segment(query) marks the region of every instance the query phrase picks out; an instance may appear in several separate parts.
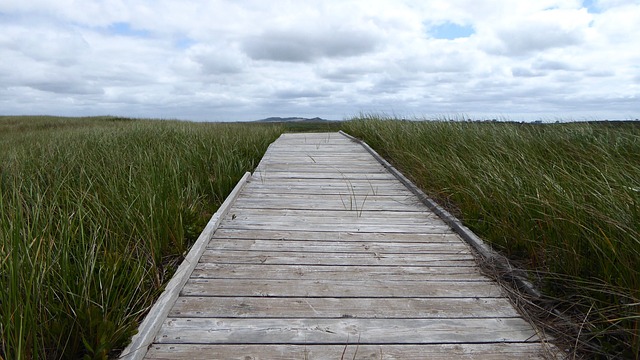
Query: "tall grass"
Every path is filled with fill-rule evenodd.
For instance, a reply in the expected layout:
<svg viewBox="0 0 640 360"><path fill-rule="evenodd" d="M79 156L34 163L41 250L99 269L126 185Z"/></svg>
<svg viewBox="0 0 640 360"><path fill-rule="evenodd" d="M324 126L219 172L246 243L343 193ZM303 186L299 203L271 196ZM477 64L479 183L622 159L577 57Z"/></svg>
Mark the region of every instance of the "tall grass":
<svg viewBox="0 0 640 360"><path fill-rule="evenodd" d="M363 115L342 125L347 132L363 139L407 174L427 193L461 218L466 225L501 251L531 269L531 276L565 313L584 325L580 332L581 340L596 347L600 355L624 358L640 358L640 124L627 123L613 124L580 123L544 125L504 123L434 122L407 122L375 115Z"/></svg>
<svg viewBox="0 0 640 360"><path fill-rule="evenodd" d="M42 117L2 117L0 121L0 290L0 359L49 359L104 358L126 345L142 317L212 214L245 171L252 170L268 146L280 133L281 127L267 125L209 124L105 118L73 119Z"/></svg>

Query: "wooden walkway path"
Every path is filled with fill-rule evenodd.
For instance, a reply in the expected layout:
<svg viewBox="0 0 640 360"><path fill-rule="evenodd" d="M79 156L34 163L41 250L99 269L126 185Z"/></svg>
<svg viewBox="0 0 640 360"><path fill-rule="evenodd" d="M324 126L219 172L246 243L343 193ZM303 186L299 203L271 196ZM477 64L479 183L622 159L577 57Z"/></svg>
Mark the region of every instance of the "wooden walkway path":
<svg viewBox="0 0 640 360"><path fill-rule="evenodd" d="M337 133L285 134L272 144L256 171L230 201L201 250L198 262L192 264L174 298L166 301L166 318L154 319L157 324L150 336L154 343L128 358L167 359L362 359L480 358L485 359L545 358L546 348L533 328L513 308L498 285L481 274L468 245L360 145Z"/></svg>

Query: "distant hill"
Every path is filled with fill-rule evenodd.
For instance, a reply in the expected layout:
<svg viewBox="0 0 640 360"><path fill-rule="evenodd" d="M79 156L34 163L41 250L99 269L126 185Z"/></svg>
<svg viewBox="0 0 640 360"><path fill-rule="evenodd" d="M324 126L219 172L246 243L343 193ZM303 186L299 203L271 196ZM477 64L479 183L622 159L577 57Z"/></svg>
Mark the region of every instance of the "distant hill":
<svg viewBox="0 0 640 360"><path fill-rule="evenodd" d="M290 117L270 117L265 119L255 120L258 122L319 122L330 121L332 120L323 119L319 117L312 118Z"/></svg>

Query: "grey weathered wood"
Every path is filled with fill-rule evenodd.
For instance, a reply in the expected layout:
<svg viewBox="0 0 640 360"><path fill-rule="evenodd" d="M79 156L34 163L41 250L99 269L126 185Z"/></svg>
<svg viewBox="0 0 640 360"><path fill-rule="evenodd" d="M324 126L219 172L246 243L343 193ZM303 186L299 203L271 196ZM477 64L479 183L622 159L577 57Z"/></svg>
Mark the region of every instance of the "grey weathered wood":
<svg viewBox="0 0 640 360"><path fill-rule="evenodd" d="M329 194L325 195L309 194L311 195L297 194L293 195L277 193L256 193L250 194L244 193L236 200L254 199L258 200L269 199L285 202L292 200L304 200L310 202L335 202L340 203L344 202L345 197L338 194ZM415 196L410 193L403 195L389 195L381 196L373 194L373 193L367 196L367 201L386 203L394 203L406 205L422 205Z"/></svg>
<svg viewBox="0 0 640 360"><path fill-rule="evenodd" d="M356 167L366 169L366 166L371 165L377 166L381 165L367 154L363 153L361 154L351 154L339 155L333 154L329 155L309 156L300 156L298 153L292 156L288 156L281 154L274 158L265 159L260 163L263 168L271 169L270 165L285 166L295 166L299 167L310 166L345 166L350 164Z"/></svg>
<svg viewBox="0 0 640 360"><path fill-rule="evenodd" d="M277 230L271 230L267 229L261 230L233 229L218 229L213 236L214 239L228 239L232 238L253 239L292 240L305 240L314 241L318 240L351 241L383 241L417 243L432 241L441 242L460 242L460 238L450 230L444 233L413 232L411 233L388 233L382 232L368 233L348 231L333 231L329 232L307 231Z"/></svg>
<svg viewBox="0 0 640 360"><path fill-rule="evenodd" d="M322 265L280 265L258 264L229 264L199 263L190 277L195 278L228 279L244 279L295 280L299 279L314 280L341 280L404 281L408 280L421 281L429 281L486 280L486 277L479 273L475 266L462 267L458 266L454 267L386 266L366 266L344 265L340 266Z"/></svg>
<svg viewBox="0 0 640 360"><path fill-rule="evenodd" d="M370 253L303 252L265 251L241 251L231 250L225 251L207 250L202 254L201 262L235 264L261 264L300 265L304 264L315 265L374 265L429 266L469 266L476 263L474 257L467 252L458 254L401 254L403 255L370 252Z"/></svg>
<svg viewBox="0 0 640 360"><path fill-rule="evenodd" d="M317 211L313 214L304 214L298 209L247 209L241 213L233 212L223 220L230 223L237 223L257 221L264 222L294 220L298 220L302 222L317 223L326 223L330 224L339 223L357 223L361 224L370 223L387 225L391 227L395 225L409 225L422 226L445 225L441 220L433 216L425 215L425 213L416 212L400 211L404 216L395 215L399 212L383 211L374 212L372 211L364 212L366 211L330 210ZM293 211L297 213L295 216L288 216L285 211Z"/></svg>
<svg viewBox="0 0 640 360"><path fill-rule="evenodd" d="M367 164L364 166L356 166L348 164L322 164L314 163L302 165L303 164L285 164L267 163L265 166L257 168L257 171L264 171L268 173L282 172L283 173L295 172L318 173L332 173L338 175L345 173L356 173L360 174L364 173L369 174L381 174L386 173L386 169L379 164Z"/></svg>
<svg viewBox="0 0 640 360"><path fill-rule="evenodd" d="M198 279L192 278L185 285L181 294L185 296L240 296L273 297L356 297L369 298L394 297L502 297L501 288L487 279L482 281L387 281L341 280L337 281L327 280L275 280L253 279Z"/></svg>
<svg viewBox="0 0 640 360"><path fill-rule="evenodd" d="M321 226L325 225L332 226L336 229L337 225L348 227L359 226L365 226L376 227L385 226L393 230L388 232L407 232L424 227L431 229L435 227L438 228L446 229L446 225L439 220L434 218L428 219L413 218L408 220L400 218L367 217L359 212L347 212L343 217L305 217L301 216L295 217L273 216L254 216L241 214L240 217L234 212L235 217L225 219L223 223L225 227L248 228L255 226L262 228L264 224L272 224L278 226L289 226L289 229L293 229L300 228L304 226Z"/></svg>
<svg viewBox="0 0 640 360"><path fill-rule="evenodd" d="M281 179L290 179L294 178L301 179L328 179L361 180L394 180L393 176L388 173L345 173L333 172L327 173L305 172L282 172L258 171L253 173L253 179L261 182L272 181L277 181Z"/></svg>
<svg viewBox="0 0 640 360"><path fill-rule="evenodd" d="M313 343L328 344L344 344L348 343L373 344L408 344L526 342L536 338L536 334L530 325L520 318L480 318L446 319L288 319L284 322L280 319L208 318L168 318L156 339L158 343L188 343L193 344L202 343L247 344L251 343L266 344L309 344L309 339L313 339Z"/></svg>
<svg viewBox="0 0 640 360"><path fill-rule="evenodd" d="M321 360L351 359L358 360L383 360L416 359L445 360L455 359L466 360L505 360L520 359L539 360L547 358L550 352L543 345L536 343L502 343L480 344L435 344L413 345L361 345L357 343L357 339L349 339L348 343L337 345L315 345L311 344L297 345L225 345L181 344L155 344L149 351L148 358L156 360L271 360L302 360L306 359Z"/></svg>
<svg viewBox="0 0 640 360"><path fill-rule="evenodd" d="M388 200L383 201L361 197L352 199L348 196L343 196L343 198L337 197L331 200L317 201L311 201L307 199L293 199L286 201L275 198L249 198L237 199L236 204L237 208L258 208L281 209L305 209L328 210L341 210L354 211L356 215L361 211L365 210L372 211L392 211L397 210L401 211L414 210L423 210L422 206L418 204L405 203Z"/></svg>
<svg viewBox="0 0 640 360"><path fill-rule="evenodd" d="M342 196L355 194L359 196L372 195L410 195L405 189L401 189L388 187L384 188L378 186L374 188L366 187L354 187L350 188L346 186L337 187L319 186L305 186L283 185L279 188L262 186L255 186L248 190L246 194L255 193L271 193L294 194L327 195L342 195Z"/></svg>
<svg viewBox="0 0 640 360"><path fill-rule="evenodd" d="M467 245L459 243L411 243L393 242L389 243L375 242L353 242L331 241L307 241L285 240L262 240L258 239L246 240L239 239L230 241L212 241L208 244L207 249L216 250L243 250L266 251L305 252L325 252L358 253L397 254L458 254L465 253L470 254L470 250Z"/></svg>
<svg viewBox="0 0 640 360"><path fill-rule="evenodd" d="M495 318L518 317L519 315L505 298L359 298L336 298L332 297L318 298L301 297L281 298L255 297L190 297L186 296L179 299L170 313L169 317L198 318L342 318L391 318L395 319L478 318Z"/></svg>
<svg viewBox="0 0 640 360"><path fill-rule="evenodd" d="M266 216L277 217L307 218L320 220L325 219L330 222L335 220L327 218L335 218L340 221L361 221L374 220L380 222L388 220L408 222L431 220L440 220L430 212L426 211L369 211L365 210L357 212L341 210L331 210L317 211L302 209L265 209L261 208L249 209L245 208L238 212L232 210L225 218L225 220L234 219L248 219Z"/></svg>
<svg viewBox="0 0 640 360"><path fill-rule="evenodd" d="M442 224L442 221L431 213L418 210L414 211L386 211L384 210L374 211L362 209L357 211L343 210L318 210L297 209L243 208L242 212L231 212L225 219L226 221L238 219L239 220L248 220L265 217L290 218L296 218L328 222L341 221L361 222L374 221L380 222L389 221L392 223L409 223L424 222L428 221L432 224Z"/></svg>
<svg viewBox="0 0 640 360"><path fill-rule="evenodd" d="M260 229L311 231L315 230L320 232L343 231L364 232L373 233L377 232L398 233L407 233L416 230L426 233L434 233L436 234L449 232L449 228L445 224L437 225L430 225L414 226L405 224L395 225L391 225L364 223L337 223L333 224L327 223L315 223L287 221L274 221L270 223L262 222L226 222L220 225L220 228L229 229L262 230Z"/></svg>
<svg viewBox="0 0 640 360"><path fill-rule="evenodd" d="M363 147L338 134L315 133L311 134L283 134L269 149L226 215L217 227L148 352L147 358L206 358L357 359L476 358L543 358L546 350L534 328L519 316L498 285L480 273L471 249L440 219Z"/></svg>
<svg viewBox="0 0 640 360"><path fill-rule="evenodd" d="M260 178L253 175L249 182L252 186L256 185L257 186L274 187L274 190L280 186L295 185L318 186L338 186L348 188L352 186L380 187L387 186L399 189L403 188L395 180L390 178L384 179L351 179L337 178L333 179L321 178L281 178L277 181L267 181L267 177Z"/></svg>

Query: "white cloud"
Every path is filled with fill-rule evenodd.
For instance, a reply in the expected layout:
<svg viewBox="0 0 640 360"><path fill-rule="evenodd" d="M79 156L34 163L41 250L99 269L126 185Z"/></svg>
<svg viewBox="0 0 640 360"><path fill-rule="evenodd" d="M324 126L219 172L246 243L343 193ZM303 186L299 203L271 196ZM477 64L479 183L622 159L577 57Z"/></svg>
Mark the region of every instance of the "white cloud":
<svg viewBox="0 0 640 360"><path fill-rule="evenodd" d="M348 57L365 54L374 50L378 40L367 31L354 31L338 29L324 29L320 32L309 32L302 29L291 28L284 30L266 32L254 37L247 38L243 43L243 50L252 58L256 60L267 60L291 62L310 62L327 57Z"/></svg>
<svg viewBox="0 0 640 360"><path fill-rule="evenodd" d="M510 56L519 56L538 53L545 50L555 48L564 48L579 45L585 41L586 33L591 16L584 10L569 10L554 9L540 11L512 18L510 17L501 23L492 25L491 31L495 34L497 42L487 47L488 52Z"/></svg>
<svg viewBox="0 0 640 360"><path fill-rule="evenodd" d="M0 3L0 59L0 112L8 114L44 113L65 115L104 114L207 120L246 120L275 115L292 115L342 118L365 111L426 115L446 113L535 119L540 116L578 118L590 112L607 118L639 116L640 64L640 4L635 0L598 0L587 10L579 0L504 0L486 1L464 0L393 1L240 1L98 0L78 2L71 0L31 0ZM475 32L459 38L442 34L443 39L434 39L433 30L448 24Z"/></svg>

